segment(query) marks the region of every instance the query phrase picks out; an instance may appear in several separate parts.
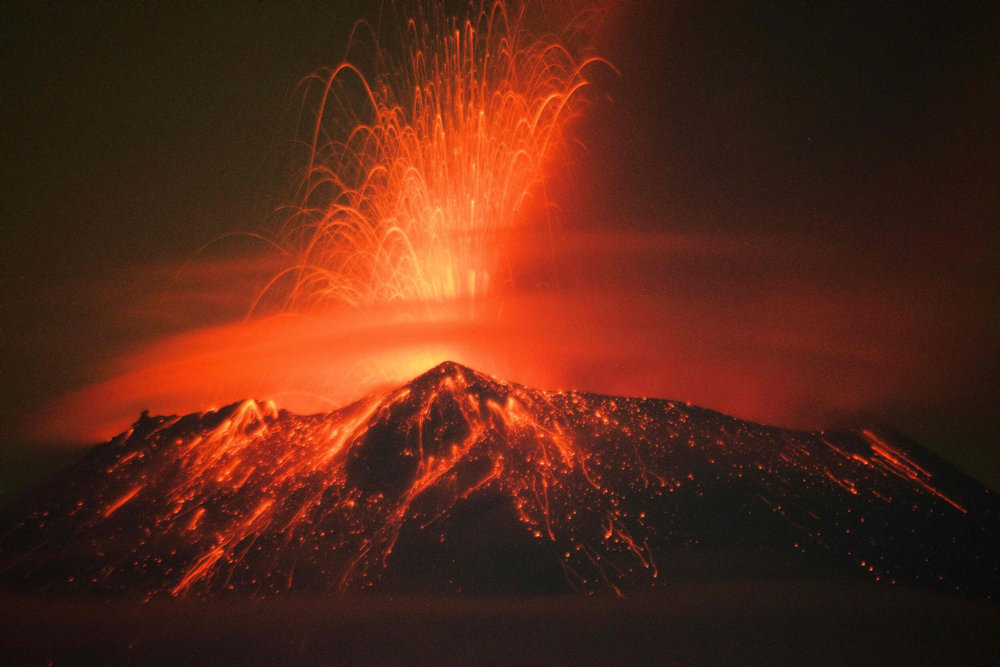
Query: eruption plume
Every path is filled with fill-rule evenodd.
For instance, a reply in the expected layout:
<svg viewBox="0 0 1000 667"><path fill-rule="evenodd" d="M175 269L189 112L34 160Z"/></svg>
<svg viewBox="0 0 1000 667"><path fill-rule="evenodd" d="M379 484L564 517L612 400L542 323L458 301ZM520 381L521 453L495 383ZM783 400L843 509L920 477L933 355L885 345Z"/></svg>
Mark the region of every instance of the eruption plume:
<svg viewBox="0 0 1000 667"><path fill-rule="evenodd" d="M402 53L389 49L385 31L369 30L370 40L360 40L365 24L359 24L352 36L352 52L371 41L368 67L349 59L334 69L319 71L305 81L305 106L315 116L301 143L307 153L306 166L292 213L276 243L291 262L267 287L291 283L287 296L293 309L331 303L359 305L397 301L431 303L480 297L492 293L503 276L505 235L524 222L520 213L543 179L544 167L562 138L563 125L580 90L588 84L583 73L596 59L578 59L553 36L534 37L526 30L526 4L474 3L463 17L447 16L439 6L417 5L414 16L401 25Z"/></svg>

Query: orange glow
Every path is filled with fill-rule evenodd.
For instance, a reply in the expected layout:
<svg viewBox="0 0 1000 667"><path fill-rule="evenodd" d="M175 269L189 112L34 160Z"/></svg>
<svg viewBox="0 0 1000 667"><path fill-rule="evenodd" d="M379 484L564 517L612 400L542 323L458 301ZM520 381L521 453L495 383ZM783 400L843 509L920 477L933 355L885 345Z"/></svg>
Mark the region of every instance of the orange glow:
<svg viewBox="0 0 1000 667"><path fill-rule="evenodd" d="M186 333L165 336L102 367L98 380L37 412L28 426L37 441L91 443L112 437L129 426L143 409L163 414L195 412L249 398L272 401L298 414L329 410L371 392L399 384L442 361L455 360L493 375L537 387L680 399L752 420L801 428L823 428L825 416L876 404L885 397L916 396L938 391L943 381L922 360L929 354L949 354L939 343L950 323L945 311L929 309L920 327L912 325L917 315L894 304L895 298L864 285L862 291L821 291L778 285L743 297L740 284L699 281L706 271L768 252L795 258L802 250L794 246L783 255L769 242L731 249L718 239L694 239L664 235L642 239L608 236L595 240L579 238L558 251L564 266L574 260L593 268L595 284L554 289L520 286L501 295L478 298L475 316L467 299L438 304L432 314L420 304L391 303L360 308L344 305L197 327L197 312L185 316L191 327ZM630 276L599 269L606 256L630 258L644 243L646 248L677 248L670 256L673 265L695 268L652 294L634 288ZM515 273L532 275L537 264L549 262L545 243L519 231ZM251 270L234 264L231 270L234 283Z"/></svg>

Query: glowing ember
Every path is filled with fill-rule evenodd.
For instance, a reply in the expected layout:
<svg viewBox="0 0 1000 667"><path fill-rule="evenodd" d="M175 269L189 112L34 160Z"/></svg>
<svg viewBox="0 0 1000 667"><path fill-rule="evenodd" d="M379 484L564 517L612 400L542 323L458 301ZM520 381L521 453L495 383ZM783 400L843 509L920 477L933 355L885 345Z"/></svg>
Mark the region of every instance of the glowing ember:
<svg viewBox="0 0 1000 667"><path fill-rule="evenodd" d="M252 401L185 417L143 417L127 432L99 448L0 523L2 582L17 588L165 593L179 596L233 590L262 595L286 590L527 592L650 588L675 581L677 560L697 548L768 549L778 557L837 566L886 582L917 583L989 596L1000 592L1000 569L989 555L1000 512L994 496L919 449L876 432L810 433L770 428L670 401L539 391L499 381L449 362L396 389L328 414L298 416Z"/></svg>
<svg viewBox="0 0 1000 667"><path fill-rule="evenodd" d="M373 35L369 67L351 61L307 79L305 105L316 121L302 143L308 150L307 166L294 212L277 244L293 263L273 281L291 278L290 301L294 306L327 302L362 304L399 300L429 302L473 298L489 293L497 284L504 251L504 235L519 223L519 211L543 176L543 168L558 144L571 102L586 83L582 73L594 59L577 60L554 36L532 37L524 27L526 3L511 11L500 1L487 4L472 3L465 16L457 19L418 3L415 17L402 23L398 34ZM393 54L386 43L402 37L403 54Z"/></svg>

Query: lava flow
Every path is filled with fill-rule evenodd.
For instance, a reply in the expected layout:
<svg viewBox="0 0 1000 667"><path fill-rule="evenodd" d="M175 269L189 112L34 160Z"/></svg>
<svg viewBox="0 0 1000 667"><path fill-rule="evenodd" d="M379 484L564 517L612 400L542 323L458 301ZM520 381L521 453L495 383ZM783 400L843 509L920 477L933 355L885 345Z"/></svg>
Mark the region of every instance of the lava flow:
<svg viewBox="0 0 1000 667"><path fill-rule="evenodd" d="M181 596L236 591L260 596L291 590L348 592L361 590L532 593L577 590L626 592L671 584L685 555L723 548L743 554L762 548L780 557L856 573L881 581L931 586L989 597L1000 591L1000 568L991 554L997 535L1000 505L988 491L913 444L872 430L834 433L800 432L767 427L672 401L542 391L499 381L454 363L443 363L404 386L330 413L298 416L252 400L186 417L141 417L133 426L9 509L0 523L0 582L17 590L127 592Z"/></svg>

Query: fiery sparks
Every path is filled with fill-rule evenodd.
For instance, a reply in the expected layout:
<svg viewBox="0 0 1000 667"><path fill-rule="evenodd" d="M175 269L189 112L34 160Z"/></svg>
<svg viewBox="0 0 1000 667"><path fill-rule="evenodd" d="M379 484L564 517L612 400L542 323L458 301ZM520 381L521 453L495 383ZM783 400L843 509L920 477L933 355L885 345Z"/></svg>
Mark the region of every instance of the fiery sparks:
<svg viewBox="0 0 1000 667"><path fill-rule="evenodd" d="M331 70L320 71L305 81L305 107L315 118L302 143L307 151L307 164L294 211L276 243L292 264L276 277L269 289L290 279L289 302L294 308L332 302L359 305L397 301L429 303L481 297L494 292L504 276L505 235L524 222L521 210L543 180L545 167L561 142L563 126L585 81L584 72L596 59L578 59L552 35L533 37L525 27L526 4L474 3L463 17L447 16L440 7L418 4L415 16L403 22L398 35L372 32L371 40L356 39L352 52L370 49L368 66L350 60ZM403 53L393 53L390 43L401 36Z"/></svg>

